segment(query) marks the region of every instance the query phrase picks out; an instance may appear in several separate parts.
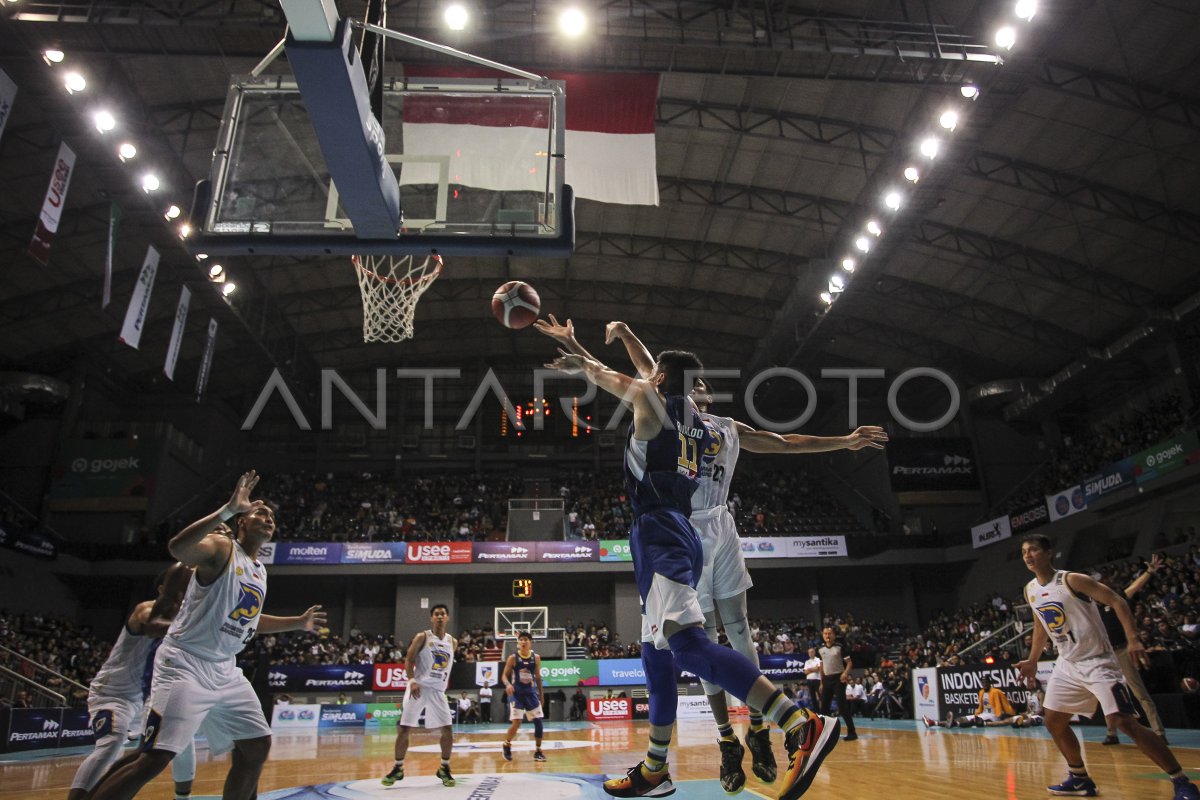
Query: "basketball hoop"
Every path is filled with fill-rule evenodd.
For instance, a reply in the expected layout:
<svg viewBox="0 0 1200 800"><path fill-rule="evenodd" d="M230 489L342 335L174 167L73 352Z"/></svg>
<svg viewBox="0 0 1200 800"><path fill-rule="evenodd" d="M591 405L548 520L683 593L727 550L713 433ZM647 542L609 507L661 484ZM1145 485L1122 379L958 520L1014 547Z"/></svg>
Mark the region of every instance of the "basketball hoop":
<svg viewBox="0 0 1200 800"><path fill-rule="evenodd" d="M440 255L430 255L418 264L412 255L398 256L354 255L351 260L355 267L363 303L363 342L399 342L413 337L415 308L420 297L439 276L444 262Z"/></svg>

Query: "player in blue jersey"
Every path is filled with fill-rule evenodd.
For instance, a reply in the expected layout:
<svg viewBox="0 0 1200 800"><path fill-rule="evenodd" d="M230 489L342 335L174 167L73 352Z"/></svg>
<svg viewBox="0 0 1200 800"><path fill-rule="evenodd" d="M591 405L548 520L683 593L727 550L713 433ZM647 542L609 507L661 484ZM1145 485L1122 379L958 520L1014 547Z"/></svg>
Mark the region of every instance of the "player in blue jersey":
<svg viewBox="0 0 1200 800"><path fill-rule="evenodd" d="M512 761L512 740L524 718L534 723L535 747L534 761L546 761L542 750L543 732L543 687L540 656L532 651L532 637L527 631L518 635L518 652L508 657L501 677L510 700L510 723L503 746L503 755L506 760Z"/></svg>
<svg viewBox="0 0 1200 800"><path fill-rule="evenodd" d="M703 546L689 519L692 496L699 486L701 466L715 440L689 395L703 367L695 353L666 350L657 357L653 372L644 380L617 373L594 359L560 350L560 356L546 366L570 374L579 374L632 406L634 418L626 440L624 471L634 516L629 543L642 605L642 657L650 699L650 746L645 759L620 778L605 782L606 793L619 797L658 797L675 793L667 768L667 756L676 710L675 664L747 701L784 730L789 762L779 797L783 800L799 798L811 784L822 761L837 744L840 724L836 719L814 715L790 702L745 656L709 641L703 628L705 618L695 589L703 568Z"/></svg>

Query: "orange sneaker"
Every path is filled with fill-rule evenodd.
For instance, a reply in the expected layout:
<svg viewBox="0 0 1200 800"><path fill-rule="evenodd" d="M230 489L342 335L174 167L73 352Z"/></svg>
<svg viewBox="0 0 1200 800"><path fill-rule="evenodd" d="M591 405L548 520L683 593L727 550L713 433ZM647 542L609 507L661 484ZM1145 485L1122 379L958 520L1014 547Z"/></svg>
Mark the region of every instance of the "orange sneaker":
<svg viewBox="0 0 1200 800"><path fill-rule="evenodd" d="M603 785L604 791L611 796L622 798L647 797L662 797L674 794L675 788L665 767L658 773L653 773L657 778L647 778L642 769L644 762L641 762L628 770L625 776L606 781Z"/></svg>
<svg viewBox="0 0 1200 800"><path fill-rule="evenodd" d="M783 783L778 800L795 800L803 795L810 786L822 762L838 743L840 738L840 720L835 717L812 715L807 723L786 735L785 742L789 760L788 768L783 778Z"/></svg>

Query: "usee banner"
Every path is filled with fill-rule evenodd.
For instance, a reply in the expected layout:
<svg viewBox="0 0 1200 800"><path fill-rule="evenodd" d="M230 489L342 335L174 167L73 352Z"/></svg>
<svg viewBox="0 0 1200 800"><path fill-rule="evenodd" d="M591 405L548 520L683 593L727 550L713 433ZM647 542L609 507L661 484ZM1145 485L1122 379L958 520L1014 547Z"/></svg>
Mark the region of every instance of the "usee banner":
<svg viewBox="0 0 1200 800"><path fill-rule="evenodd" d="M1200 460L1200 442L1195 431L1194 430L1160 443L1137 454L1132 457L1135 479L1138 484L1157 478Z"/></svg>
<svg viewBox="0 0 1200 800"><path fill-rule="evenodd" d="M1133 463L1132 459L1125 458L1084 479L1083 484L1085 504L1089 505L1101 497L1119 491L1132 488L1135 481Z"/></svg>
<svg viewBox="0 0 1200 800"><path fill-rule="evenodd" d="M372 688L370 683L372 664L352 664L350 665L281 665L271 666L268 671L268 685L271 690L277 692L346 691L366 691Z"/></svg>
<svg viewBox="0 0 1200 800"><path fill-rule="evenodd" d="M588 698L587 716L590 721L619 720L628 720L632 718L632 701L628 698Z"/></svg>
<svg viewBox="0 0 1200 800"><path fill-rule="evenodd" d="M44 266L48 265L49 251L60 223L67 193L74 170L76 158L75 153L63 142L58 152L47 192L29 249L30 254Z"/></svg>
<svg viewBox="0 0 1200 800"><path fill-rule="evenodd" d="M392 691L405 689L408 682L403 664L378 663L373 665L373 678L372 687L373 691Z"/></svg>
<svg viewBox="0 0 1200 800"><path fill-rule="evenodd" d="M406 545L405 556L406 563L415 564L465 564L471 562L473 549L472 542L411 542Z"/></svg>
<svg viewBox="0 0 1200 800"><path fill-rule="evenodd" d="M892 487L897 492L920 492L975 491L979 489L979 478L970 442L968 438L894 438L888 443L887 453Z"/></svg>
<svg viewBox="0 0 1200 800"><path fill-rule="evenodd" d="M1012 530L1010 526L1010 520L1008 516L1003 516L975 526L971 528L973 547L976 549L999 542L1012 536Z"/></svg>
<svg viewBox="0 0 1200 800"><path fill-rule="evenodd" d="M1087 506L1082 485L1077 485L1052 495L1047 495L1046 501L1049 517L1052 522L1080 512L1086 510Z"/></svg>

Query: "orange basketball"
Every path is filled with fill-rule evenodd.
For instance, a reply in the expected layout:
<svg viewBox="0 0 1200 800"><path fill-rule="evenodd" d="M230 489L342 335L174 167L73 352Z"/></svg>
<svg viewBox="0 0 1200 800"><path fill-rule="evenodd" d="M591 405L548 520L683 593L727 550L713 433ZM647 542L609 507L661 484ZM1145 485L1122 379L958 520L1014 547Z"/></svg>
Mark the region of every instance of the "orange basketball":
<svg viewBox="0 0 1200 800"><path fill-rule="evenodd" d="M533 287L522 281L510 281L497 288L492 299L492 311L497 320L506 327L512 329L522 329L528 327L538 318L540 311L540 297Z"/></svg>

